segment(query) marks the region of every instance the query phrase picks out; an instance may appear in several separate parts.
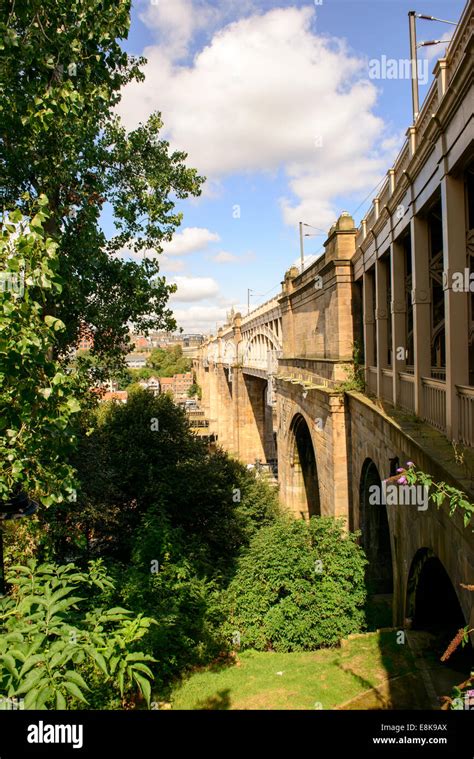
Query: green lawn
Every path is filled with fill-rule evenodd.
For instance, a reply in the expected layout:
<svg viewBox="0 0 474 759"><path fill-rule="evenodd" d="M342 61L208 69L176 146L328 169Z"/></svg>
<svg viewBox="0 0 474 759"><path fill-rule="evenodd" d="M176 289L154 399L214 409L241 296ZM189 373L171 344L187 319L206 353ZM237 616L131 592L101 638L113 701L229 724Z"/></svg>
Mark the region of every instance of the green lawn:
<svg viewBox="0 0 474 759"><path fill-rule="evenodd" d="M396 644L396 632L372 633L345 641L343 647L300 653L265 653L250 651L239 653L236 664L211 668L194 673L174 690L171 699L172 709L260 709L267 710L290 709L332 709L374 686L380 685L390 677L403 675L414 671L414 663L408 645ZM416 678L412 677L407 678L411 683Z"/></svg>

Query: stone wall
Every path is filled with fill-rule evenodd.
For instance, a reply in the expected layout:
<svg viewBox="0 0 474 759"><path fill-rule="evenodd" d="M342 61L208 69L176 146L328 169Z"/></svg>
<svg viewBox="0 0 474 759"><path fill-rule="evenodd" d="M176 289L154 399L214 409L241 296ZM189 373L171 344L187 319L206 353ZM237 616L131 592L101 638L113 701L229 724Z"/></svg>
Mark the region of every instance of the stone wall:
<svg viewBox="0 0 474 759"><path fill-rule="evenodd" d="M446 506L438 510L430 501L427 511L419 510L413 506L387 506L390 530L394 580L394 614L396 623L401 625L406 615L406 592L408 579L413 560L420 549L429 548L441 562L447 572L455 590L466 620L474 626L474 594L460 587L461 583L471 583L474 576L474 535L471 528L465 528L460 514L449 515ZM368 458L374 462L382 480L390 475L390 458L398 457L401 467L411 460L422 470L430 474L438 481L442 480L461 488L464 484L457 481L413 439L402 431L397 424L365 396L353 393L346 396L349 422L348 437L348 457L350 476L350 525L354 530L360 527L360 481L364 463Z"/></svg>

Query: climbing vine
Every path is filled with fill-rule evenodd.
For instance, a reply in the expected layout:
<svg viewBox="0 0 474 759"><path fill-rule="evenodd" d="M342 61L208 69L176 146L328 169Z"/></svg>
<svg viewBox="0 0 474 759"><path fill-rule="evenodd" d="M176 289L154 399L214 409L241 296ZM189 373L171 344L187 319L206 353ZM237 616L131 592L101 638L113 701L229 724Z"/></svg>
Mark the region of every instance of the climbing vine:
<svg viewBox="0 0 474 759"><path fill-rule="evenodd" d="M469 525L474 515L474 504L470 502L467 495L461 490L448 484L444 481L436 482L432 476L417 468L413 462L407 462L406 469L402 468L398 470L400 474L399 483L411 485L420 485L424 486L429 495L430 500L435 503L438 509L447 499L449 502L449 515L452 516L459 509L462 513L465 528Z"/></svg>

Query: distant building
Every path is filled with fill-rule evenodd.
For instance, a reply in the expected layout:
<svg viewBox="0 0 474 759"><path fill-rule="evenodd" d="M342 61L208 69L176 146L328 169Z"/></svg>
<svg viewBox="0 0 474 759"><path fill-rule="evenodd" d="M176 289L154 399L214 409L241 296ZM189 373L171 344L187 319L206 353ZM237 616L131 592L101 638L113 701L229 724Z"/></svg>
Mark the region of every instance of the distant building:
<svg viewBox="0 0 474 759"><path fill-rule="evenodd" d="M145 368L146 366L148 355L141 353L131 353L127 355L125 360L127 367L132 368Z"/></svg>
<svg viewBox="0 0 474 759"><path fill-rule="evenodd" d="M181 402L186 400L189 398L188 391L192 387L193 383L193 374L190 372L183 374L178 374L174 376L174 397L176 402Z"/></svg>
<svg viewBox="0 0 474 759"><path fill-rule="evenodd" d="M160 394L161 390L161 380L157 377L153 376L147 379L140 380L138 384L143 388L152 391L155 396Z"/></svg>
<svg viewBox="0 0 474 759"><path fill-rule="evenodd" d="M123 404L127 403L128 395L127 391L108 391L104 393L101 399L101 402L112 401Z"/></svg>
<svg viewBox="0 0 474 759"><path fill-rule="evenodd" d="M131 336L132 342L137 352L150 351L152 348L152 344L149 338L141 335Z"/></svg>
<svg viewBox="0 0 474 759"><path fill-rule="evenodd" d="M78 341L76 347L77 351L86 351L92 349L94 345L94 334L93 329L83 324L80 329Z"/></svg>
<svg viewBox="0 0 474 759"><path fill-rule="evenodd" d="M161 393L169 393L174 396L174 378L172 377L168 378L164 377L165 378L160 378L160 381Z"/></svg>

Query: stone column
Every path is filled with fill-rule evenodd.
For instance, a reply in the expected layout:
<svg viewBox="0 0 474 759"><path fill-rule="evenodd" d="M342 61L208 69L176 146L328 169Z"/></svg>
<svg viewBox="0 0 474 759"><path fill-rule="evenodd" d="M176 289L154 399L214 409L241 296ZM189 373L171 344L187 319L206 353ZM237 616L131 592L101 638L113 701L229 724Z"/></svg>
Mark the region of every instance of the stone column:
<svg viewBox="0 0 474 759"><path fill-rule="evenodd" d="M375 298L373 277L366 271L363 276L363 300L364 322L365 365L366 365L366 382L368 385L369 377L368 367L374 366L376 358L375 353L374 328L374 306Z"/></svg>
<svg viewBox="0 0 474 759"><path fill-rule="evenodd" d="M405 286L405 253L404 246L397 242L392 243L390 262L391 260L391 286L392 296L391 307L392 329L392 352L393 374L393 391L394 405L397 406L400 390L400 383L399 372L406 368L406 353L407 349L406 340L406 309ZM402 355L401 347L403 350L403 358Z"/></svg>
<svg viewBox="0 0 474 759"><path fill-rule="evenodd" d="M445 312L446 358L446 418L447 434L450 439L457 440L459 429L458 404L455 385L469 385L468 334L468 304L469 292L457 292L458 288L453 289L453 273L458 272L464 274L467 264L465 201L464 181L445 174L441 183L443 235L443 253Z"/></svg>
<svg viewBox="0 0 474 759"><path fill-rule="evenodd" d="M423 400L422 377L431 378L431 329L429 259L429 248L428 225L425 219L415 216L411 220L412 275L413 328L414 332L414 372L415 376L414 389L415 413L419 416L423 416Z"/></svg>
<svg viewBox="0 0 474 759"><path fill-rule="evenodd" d="M254 463L256 457L265 462L265 416L264 397L265 381L261 379L243 373L239 367L235 367L233 378L233 423L236 428L237 443L235 453L243 463Z"/></svg>
<svg viewBox="0 0 474 759"><path fill-rule="evenodd" d="M377 259L375 266L376 292L376 333L377 337L376 341L377 355L376 359L377 363L377 393L378 397L382 397L383 380L382 369L388 367L388 327L387 294L388 276L387 267L385 261L381 259Z"/></svg>

